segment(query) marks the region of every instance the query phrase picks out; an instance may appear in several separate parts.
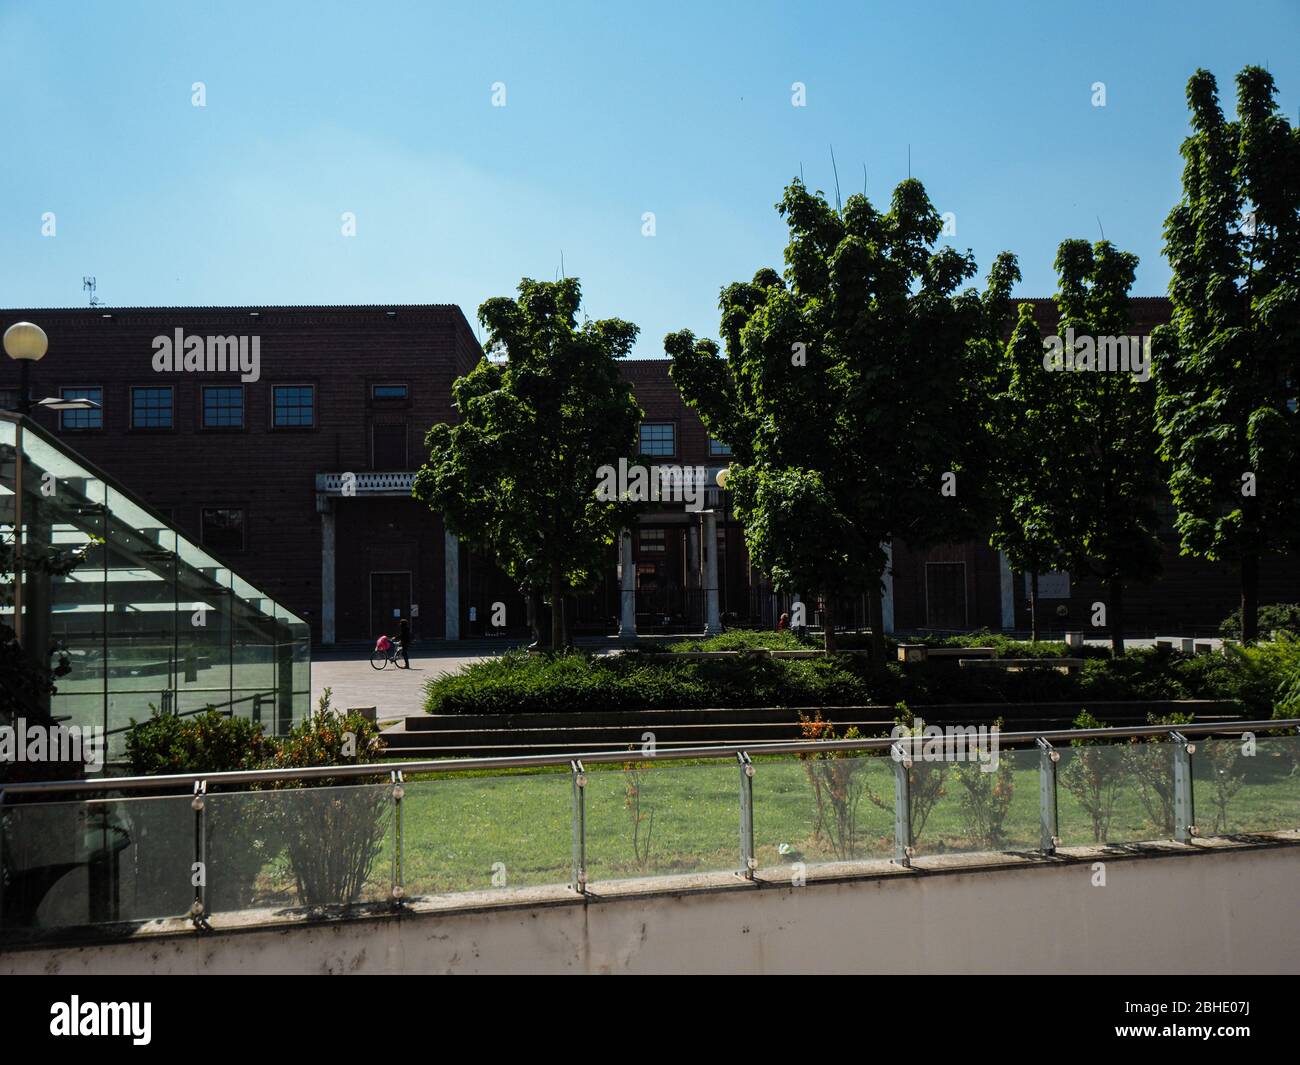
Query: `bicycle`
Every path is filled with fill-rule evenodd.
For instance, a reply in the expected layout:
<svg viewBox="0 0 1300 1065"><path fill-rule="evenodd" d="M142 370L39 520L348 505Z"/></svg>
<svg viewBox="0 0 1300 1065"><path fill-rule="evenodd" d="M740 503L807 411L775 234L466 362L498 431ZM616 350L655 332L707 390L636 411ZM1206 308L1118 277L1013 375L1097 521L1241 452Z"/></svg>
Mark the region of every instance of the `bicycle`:
<svg viewBox="0 0 1300 1065"><path fill-rule="evenodd" d="M390 662L398 669L410 667L404 666L399 661L400 648L396 638L386 635L381 635L377 642L370 659L371 667L377 670L384 670Z"/></svg>

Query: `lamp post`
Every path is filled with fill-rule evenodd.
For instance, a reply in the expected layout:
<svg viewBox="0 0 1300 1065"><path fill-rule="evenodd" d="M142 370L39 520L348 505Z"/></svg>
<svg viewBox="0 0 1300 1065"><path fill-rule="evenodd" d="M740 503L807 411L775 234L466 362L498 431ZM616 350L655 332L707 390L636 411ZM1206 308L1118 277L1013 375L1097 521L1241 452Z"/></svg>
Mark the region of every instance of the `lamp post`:
<svg viewBox="0 0 1300 1065"><path fill-rule="evenodd" d="M32 404L30 393L30 365L44 357L48 348L48 337L39 326L29 322L19 322L10 326L3 335L3 345L8 356L20 363L21 371L18 410L20 414L27 415L31 414Z"/></svg>

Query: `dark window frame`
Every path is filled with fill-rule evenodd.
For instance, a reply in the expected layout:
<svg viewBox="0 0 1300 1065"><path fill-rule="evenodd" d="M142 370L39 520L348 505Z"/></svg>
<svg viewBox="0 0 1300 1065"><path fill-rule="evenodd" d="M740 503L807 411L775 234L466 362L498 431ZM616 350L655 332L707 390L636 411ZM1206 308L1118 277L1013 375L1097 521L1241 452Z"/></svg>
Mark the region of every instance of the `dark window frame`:
<svg viewBox="0 0 1300 1065"><path fill-rule="evenodd" d="M160 433L175 432L177 427L176 406L176 390L174 385L147 384L149 385L128 385L128 396L130 401L128 406L129 430L135 432ZM141 391L167 392L171 398L167 409L169 416L169 424L164 426L158 425L142 425L137 422L136 394Z"/></svg>
<svg viewBox="0 0 1300 1065"><path fill-rule="evenodd" d="M246 507L221 504L199 505L199 547L205 550L212 550L219 556L245 553L247 549L248 535L248 511ZM240 514L239 523L240 542L238 547L209 544L207 540L207 514L212 511L234 512Z"/></svg>
<svg viewBox="0 0 1300 1065"><path fill-rule="evenodd" d="M317 390L315 382L280 382L271 384L271 397L270 410L272 430L279 432L288 431L309 431L317 428ZM279 423L278 418L281 406L278 400L278 394L281 389L307 389L310 394L310 420L305 423ZM300 409L301 405L297 404L286 409Z"/></svg>
<svg viewBox="0 0 1300 1065"><path fill-rule="evenodd" d="M105 389L103 385L72 385L60 387L59 394L60 399L83 398L92 399L96 397L84 396L69 396L68 392L77 392L98 391L97 401L100 405L98 410L59 411L59 432L86 433L102 432L104 428L105 401L104 399ZM69 416L76 417L98 417L98 425L69 425L67 421Z"/></svg>
<svg viewBox="0 0 1300 1065"><path fill-rule="evenodd" d="M200 424L203 431L214 432L245 432L248 425L248 414L247 391L243 384L202 384L199 389ZM207 397L209 392L214 390L237 391L240 397L240 420L238 424L209 424Z"/></svg>
<svg viewBox="0 0 1300 1065"><path fill-rule="evenodd" d="M663 458L672 458L677 456L678 440L677 425L676 421L642 421L638 427L637 445L638 454L650 457ZM671 435L671 447L669 451L644 450L644 432L645 428L667 428Z"/></svg>

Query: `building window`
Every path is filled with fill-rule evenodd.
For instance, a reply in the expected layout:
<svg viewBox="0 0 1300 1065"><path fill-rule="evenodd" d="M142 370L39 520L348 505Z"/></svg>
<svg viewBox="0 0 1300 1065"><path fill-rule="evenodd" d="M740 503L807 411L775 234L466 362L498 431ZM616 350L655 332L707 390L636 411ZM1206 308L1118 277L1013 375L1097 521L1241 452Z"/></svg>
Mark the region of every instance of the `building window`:
<svg viewBox="0 0 1300 1065"><path fill-rule="evenodd" d="M223 508L201 508L201 544L219 554L225 554L243 552L245 545L245 529L244 513L243 509Z"/></svg>
<svg viewBox="0 0 1300 1065"><path fill-rule="evenodd" d="M273 390L274 414L274 427L312 427L314 423L314 385L293 385L291 386L275 386Z"/></svg>
<svg viewBox="0 0 1300 1065"><path fill-rule="evenodd" d="M212 386L203 388L203 423L205 428L242 428L244 424L244 392L242 387L223 387Z"/></svg>
<svg viewBox="0 0 1300 1065"><path fill-rule="evenodd" d="M665 530L661 528L645 528L638 530L639 548L642 553L663 553L666 549Z"/></svg>
<svg viewBox="0 0 1300 1065"><path fill-rule="evenodd" d="M103 428L103 389L99 387L75 387L61 389L61 397L65 399L88 399L101 405L100 409L60 411L60 428L66 430L97 430Z"/></svg>
<svg viewBox="0 0 1300 1065"><path fill-rule="evenodd" d="M640 427L639 446L639 454L651 456L675 456L675 425L671 423L643 423Z"/></svg>
<svg viewBox="0 0 1300 1065"><path fill-rule="evenodd" d="M173 429L173 390L169 385L160 387L135 387L131 389L132 404L131 423L133 429Z"/></svg>
<svg viewBox="0 0 1300 1065"><path fill-rule="evenodd" d="M403 471L407 469L407 435L406 424L377 424L372 427L372 469L379 471Z"/></svg>
<svg viewBox="0 0 1300 1065"><path fill-rule="evenodd" d="M379 401L408 400L408 386L403 383L390 383L388 384L376 384L372 386L372 398Z"/></svg>
<svg viewBox="0 0 1300 1065"><path fill-rule="evenodd" d="M728 457L732 455L732 449L729 445L710 437L709 444L709 452L711 456L717 456Z"/></svg>

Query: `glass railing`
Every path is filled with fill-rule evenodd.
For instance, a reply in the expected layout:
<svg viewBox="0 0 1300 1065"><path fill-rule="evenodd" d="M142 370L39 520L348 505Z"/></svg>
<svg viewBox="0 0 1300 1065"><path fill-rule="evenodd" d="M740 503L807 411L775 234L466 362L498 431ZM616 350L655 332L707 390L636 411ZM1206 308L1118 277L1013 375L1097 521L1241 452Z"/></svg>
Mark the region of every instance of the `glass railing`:
<svg viewBox="0 0 1300 1065"><path fill-rule="evenodd" d="M853 863L888 860L905 867L949 854L1036 853L1214 836L1247 836L1300 828L1300 720L1000 734L970 749L888 738L597 754L573 760L552 756L335 766L315 769L12 784L0 793L0 932L39 938L41 930L190 916L198 924L246 911L337 911L364 904L400 907L417 898L451 898L537 888L598 894L682 886L712 873L785 884L809 875L849 875Z"/></svg>

